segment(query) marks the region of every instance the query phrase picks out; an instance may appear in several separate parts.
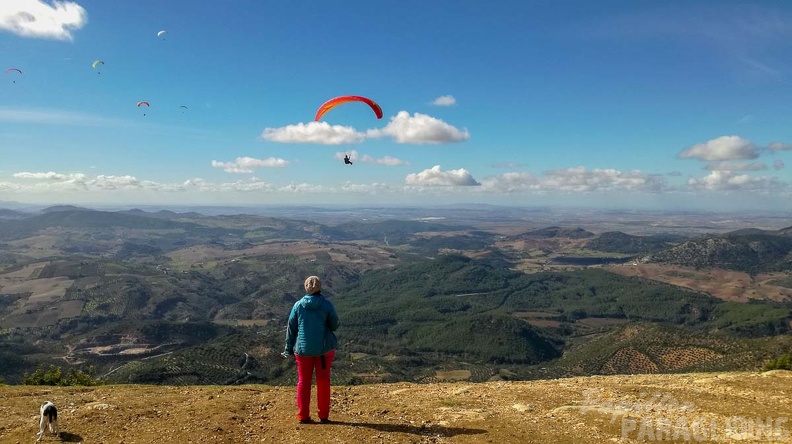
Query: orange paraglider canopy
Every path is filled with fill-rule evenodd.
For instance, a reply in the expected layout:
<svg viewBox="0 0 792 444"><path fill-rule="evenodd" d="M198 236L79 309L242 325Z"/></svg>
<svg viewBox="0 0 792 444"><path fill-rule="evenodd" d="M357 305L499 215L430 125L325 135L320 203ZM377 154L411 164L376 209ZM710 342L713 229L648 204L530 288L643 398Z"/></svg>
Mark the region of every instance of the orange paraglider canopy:
<svg viewBox="0 0 792 444"><path fill-rule="evenodd" d="M348 95L346 96L341 96L330 99L320 106L315 116L315 121L319 121L325 113L339 105L355 101L362 102L368 104L376 114L378 120L383 117L383 112L380 106L375 102L370 99L360 96Z"/></svg>

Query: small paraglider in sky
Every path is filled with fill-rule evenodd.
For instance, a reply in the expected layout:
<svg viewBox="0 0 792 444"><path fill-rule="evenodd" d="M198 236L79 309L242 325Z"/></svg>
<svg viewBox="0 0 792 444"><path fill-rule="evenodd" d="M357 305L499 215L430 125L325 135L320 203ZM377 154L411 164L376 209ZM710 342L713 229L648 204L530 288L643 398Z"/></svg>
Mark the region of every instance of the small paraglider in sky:
<svg viewBox="0 0 792 444"><path fill-rule="evenodd" d="M184 110L188 110L190 108L186 107L188 106L182 105L181 104L180 109L182 109L182 115L184 112Z"/></svg>
<svg viewBox="0 0 792 444"><path fill-rule="evenodd" d="M356 101L365 103L369 105L375 113L377 119L381 119L383 116L383 112L380 106L372 100L365 97L349 95L347 96L341 96L333 98L322 104L315 114L315 121L319 121L325 113L339 105Z"/></svg>
<svg viewBox="0 0 792 444"><path fill-rule="evenodd" d="M9 68L5 70L5 74L14 73L18 73L20 76L22 73L22 71L20 69L16 68ZM14 83L17 81L13 80L13 84ZM13 74L15 75L17 74Z"/></svg>
<svg viewBox="0 0 792 444"><path fill-rule="evenodd" d="M101 64L102 65L104 65L104 62L100 60L96 60L92 63L92 67L97 70L97 74L101 74L101 70L97 69Z"/></svg>
<svg viewBox="0 0 792 444"><path fill-rule="evenodd" d="M150 106L149 102L145 101L140 101L138 102L137 103L137 107L141 108L140 107L145 105L146 107L150 107ZM144 113L143 116L146 116L146 113Z"/></svg>
<svg viewBox="0 0 792 444"><path fill-rule="evenodd" d="M353 163L350 159L348 154L346 154L343 160L344 160L344 163L348 165L352 165Z"/></svg>
<svg viewBox="0 0 792 444"><path fill-rule="evenodd" d="M163 37L167 32L166 30L161 30L157 33L157 37L162 37L163 41L164 40L166 39Z"/></svg>

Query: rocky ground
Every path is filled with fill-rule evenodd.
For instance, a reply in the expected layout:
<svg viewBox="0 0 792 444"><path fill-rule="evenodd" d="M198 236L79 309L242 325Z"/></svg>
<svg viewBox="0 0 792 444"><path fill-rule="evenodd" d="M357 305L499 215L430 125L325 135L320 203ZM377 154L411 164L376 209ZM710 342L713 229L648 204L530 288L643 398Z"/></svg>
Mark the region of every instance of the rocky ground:
<svg viewBox="0 0 792 444"><path fill-rule="evenodd" d="M333 387L331 424L298 424L293 387L248 386L138 386L128 385L85 387L0 386L0 443L33 443L38 426L38 406L47 399L59 406L60 438L48 434L42 442L128 443L234 443L273 442L296 443L553 443L710 442L755 442L792 443L792 402L792 371L774 371L762 373L704 373L673 375L601 376L526 382L457 383L420 385L407 383Z"/></svg>

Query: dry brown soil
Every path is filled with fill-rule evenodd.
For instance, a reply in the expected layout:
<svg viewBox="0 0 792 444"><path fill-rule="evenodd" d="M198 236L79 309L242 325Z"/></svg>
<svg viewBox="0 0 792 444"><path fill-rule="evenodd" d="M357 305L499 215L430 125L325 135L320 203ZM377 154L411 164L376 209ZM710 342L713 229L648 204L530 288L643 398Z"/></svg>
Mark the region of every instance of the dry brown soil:
<svg viewBox="0 0 792 444"><path fill-rule="evenodd" d="M293 388L256 385L227 387L213 386L158 387L122 385L79 388L12 386L0 387L0 443L33 443L37 431L38 405L48 399L60 407L61 438L48 435L43 442L128 443L257 443L261 442L312 443L621 443L661 441L666 442L754 442L788 442L792 424L785 419L792 417L792 372L774 371L763 373L709 373L665 375L600 376L527 382L453 383L419 385L407 383L333 387L331 424L297 424Z"/></svg>

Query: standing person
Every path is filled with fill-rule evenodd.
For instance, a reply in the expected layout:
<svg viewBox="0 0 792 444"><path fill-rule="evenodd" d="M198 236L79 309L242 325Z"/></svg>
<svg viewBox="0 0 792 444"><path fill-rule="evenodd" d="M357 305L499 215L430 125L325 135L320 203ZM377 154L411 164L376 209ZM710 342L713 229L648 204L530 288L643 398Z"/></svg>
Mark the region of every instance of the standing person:
<svg viewBox="0 0 792 444"><path fill-rule="evenodd" d="M339 320L333 304L321 295L321 282L317 276L309 276L304 283L306 295L294 304L289 317L287 329L284 356L294 355L298 374L297 392L298 420L302 423L311 423L310 404L312 380L314 371L316 369L318 416L321 423L329 423L330 401L330 374L338 339L333 332L338 328Z"/></svg>

